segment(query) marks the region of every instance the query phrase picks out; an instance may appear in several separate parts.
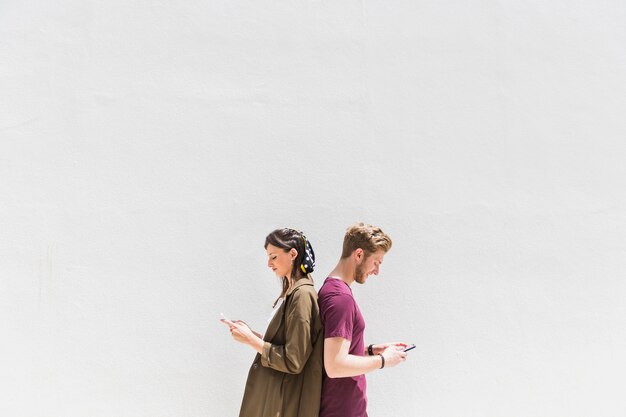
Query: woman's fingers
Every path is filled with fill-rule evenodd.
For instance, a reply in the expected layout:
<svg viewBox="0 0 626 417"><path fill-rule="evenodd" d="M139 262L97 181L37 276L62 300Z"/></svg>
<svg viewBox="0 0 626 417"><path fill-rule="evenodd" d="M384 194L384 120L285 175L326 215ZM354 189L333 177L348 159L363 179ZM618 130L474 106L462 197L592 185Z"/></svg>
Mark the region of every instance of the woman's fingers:
<svg viewBox="0 0 626 417"><path fill-rule="evenodd" d="M227 319L223 318L219 320L225 324L225 325L229 326L232 332L232 329L237 327L235 323Z"/></svg>

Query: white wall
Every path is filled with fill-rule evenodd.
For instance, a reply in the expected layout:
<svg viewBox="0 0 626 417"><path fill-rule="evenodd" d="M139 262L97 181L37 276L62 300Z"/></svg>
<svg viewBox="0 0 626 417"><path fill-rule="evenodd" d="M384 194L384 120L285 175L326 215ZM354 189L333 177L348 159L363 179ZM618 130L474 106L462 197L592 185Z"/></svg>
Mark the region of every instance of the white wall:
<svg viewBox="0 0 626 417"><path fill-rule="evenodd" d="M0 415L15 417L236 416L253 351L234 342L218 322L219 312L248 321L261 331L279 285L265 265L264 236L277 226L299 227L309 235L318 256L317 287L338 258L344 229L359 219L381 225L395 240L380 275L355 291L367 321L367 342L403 340L419 345L405 365L369 375L370 415L520 417L624 416L625 412L626 290L626 143L626 3L614 1L317 1L283 2L222 0L198 1L58 1L0 0Z"/></svg>

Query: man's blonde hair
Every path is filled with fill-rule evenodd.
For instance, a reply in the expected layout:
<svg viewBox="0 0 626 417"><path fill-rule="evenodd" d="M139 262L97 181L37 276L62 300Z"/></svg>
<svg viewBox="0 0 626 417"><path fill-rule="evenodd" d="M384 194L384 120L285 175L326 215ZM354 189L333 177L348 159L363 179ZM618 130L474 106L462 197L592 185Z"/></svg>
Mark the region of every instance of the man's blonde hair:
<svg viewBox="0 0 626 417"><path fill-rule="evenodd" d="M392 245L392 239L378 227L360 222L353 225L348 228L344 237L343 248L341 258L343 259L349 257L356 249L360 248L365 252L366 257L382 249L385 253L389 251Z"/></svg>

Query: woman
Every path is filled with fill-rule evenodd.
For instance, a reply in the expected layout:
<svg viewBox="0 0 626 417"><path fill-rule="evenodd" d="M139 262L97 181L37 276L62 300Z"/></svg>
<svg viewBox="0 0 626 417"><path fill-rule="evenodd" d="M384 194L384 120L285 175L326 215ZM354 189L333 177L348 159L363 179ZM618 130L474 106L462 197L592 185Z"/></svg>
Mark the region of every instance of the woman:
<svg viewBox="0 0 626 417"><path fill-rule="evenodd" d="M268 266L282 281L282 292L274 304L273 315L263 338L241 321L221 320L229 326L233 339L251 347L258 352L249 371L239 417L318 417L321 392L323 361L322 357L324 339L317 301L317 296L311 275L315 264L315 256L310 243L301 232L286 228L275 230L266 237L265 246L268 258Z"/></svg>

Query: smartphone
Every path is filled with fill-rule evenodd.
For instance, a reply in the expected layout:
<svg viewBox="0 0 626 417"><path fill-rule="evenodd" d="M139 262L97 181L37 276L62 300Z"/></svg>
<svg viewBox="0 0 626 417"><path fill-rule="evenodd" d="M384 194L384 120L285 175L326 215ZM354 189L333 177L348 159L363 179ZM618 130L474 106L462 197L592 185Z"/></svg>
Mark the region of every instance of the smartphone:
<svg viewBox="0 0 626 417"><path fill-rule="evenodd" d="M416 346L415 344L411 344L409 345L402 350L405 352L407 352L415 348Z"/></svg>

